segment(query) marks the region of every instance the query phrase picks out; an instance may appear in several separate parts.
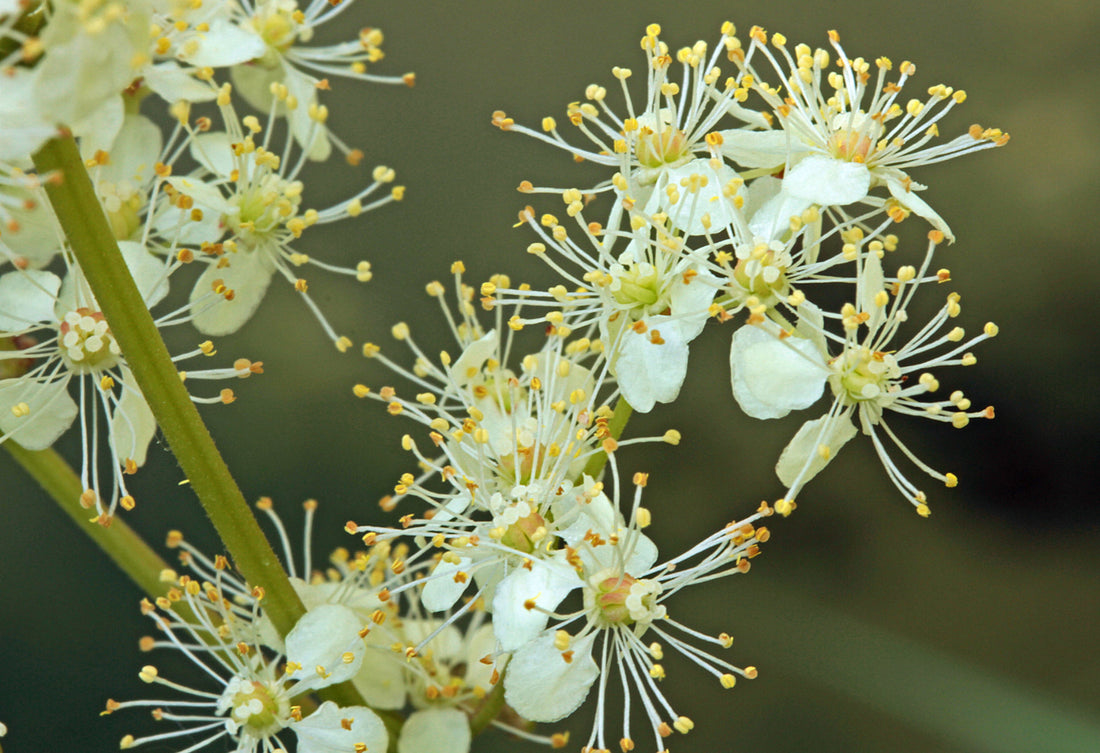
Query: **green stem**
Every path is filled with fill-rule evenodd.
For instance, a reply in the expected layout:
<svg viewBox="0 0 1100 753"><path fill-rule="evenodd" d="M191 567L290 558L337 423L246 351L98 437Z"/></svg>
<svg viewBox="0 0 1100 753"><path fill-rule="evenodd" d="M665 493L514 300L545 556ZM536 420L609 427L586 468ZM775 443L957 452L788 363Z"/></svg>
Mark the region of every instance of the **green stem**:
<svg viewBox="0 0 1100 753"><path fill-rule="evenodd" d="M151 547L122 520L112 520L109 527L96 524L94 516L89 520L89 511L78 503L84 488L80 479L65 460L52 448L34 451L27 449L8 439L4 444L9 453L75 523L79 529L89 536L132 581L152 600L162 595L167 587L159 578L160 573L170 567Z"/></svg>
<svg viewBox="0 0 1100 753"><path fill-rule="evenodd" d="M131 370L178 461L239 570L250 583L264 586L266 612L281 634L287 633L305 610L222 459L187 392L122 257L73 139L69 137L50 140L33 158L40 173L54 172L61 179L46 181L46 192L74 253Z"/></svg>
<svg viewBox="0 0 1100 753"><path fill-rule="evenodd" d="M470 720L470 727L474 736L481 734L499 714L505 704L503 682L502 676Z"/></svg>
<svg viewBox="0 0 1100 753"><path fill-rule="evenodd" d="M616 440L621 437L627 423L633 412L632 406L628 403L624 397L620 396L614 408L608 427L611 437ZM593 456L583 469L583 473L597 480L608 460L608 455L602 452Z"/></svg>

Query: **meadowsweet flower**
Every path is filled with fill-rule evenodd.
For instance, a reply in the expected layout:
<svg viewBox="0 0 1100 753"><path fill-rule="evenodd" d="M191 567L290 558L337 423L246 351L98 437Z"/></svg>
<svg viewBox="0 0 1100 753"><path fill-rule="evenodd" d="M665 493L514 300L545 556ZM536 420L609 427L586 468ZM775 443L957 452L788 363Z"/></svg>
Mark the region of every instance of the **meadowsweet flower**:
<svg viewBox="0 0 1100 753"><path fill-rule="evenodd" d="M862 202L872 203L899 217L911 211L924 218L950 240L954 239L944 219L915 192L926 188L910 179L908 170L1007 143L1008 135L998 130L972 126L967 133L942 144L930 144L939 134L938 122L966 98L966 93L941 84L929 88L927 100L909 99L903 106L899 101L903 87L917 68L909 61L901 63L897 81L886 80L894 64L884 56L875 60L877 76L871 84L870 63L862 58L850 59L840 45L837 32L829 31L829 40L837 55L840 72L827 72L829 52L798 44L792 57L781 34L768 35L759 27L752 28L750 48L735 59L741 69L741 85L750 87L771 106L782 131L728 131L723 133L723 154L745 167L783 169L782 190L764 210L776 227L785 226L787 219L812 205L841 206ZM760 56L780 78L781 86L773 87L754 63ZM879 185L889 190L889 200L870 194Z"/></svg>
<svg viewBox="0 0 1100 753"><path fill-rule="evenodd" d="M636 548L645 537L639 532L651 517L639 504L646 474L635 475L636 492L626 526L608 529L595 525L566 547L567 558L574 568L574 587L581 589L583 605L575 611L558 614L536 604L533 609L546 612L551 624L514 651L504 680L506 701L521 714L535 721L555 721L573 713L583 703L594 684L597 688L595 720L585 748L607 748L609 722L606 709L608 683L617 677L626 702L619 745L625 750L632 750L635 744L630 722L632 700L640 700L659 750L665 747L662 740L675 730L686 735L694 725L690 718L677 712L656 684L665 677L664 646L671 647L718 679L724 688L733 687L737 676L755 677L755 668L740 669L693 644L700 643L728 647L733 640L726 634L707 636L672 618L665 603L671 595L696 582L748 571L749 559L759 553L758 543L768 540L768 529L755 527L753 522L773 511L764 504L756 514L709 537L676 558L657 565L656 549L643 553ZM648 644L642 640L647 634L655 641Z"/></svg>
<svg viewBox="0 0 1100 753"><path fill-rule="evenodd" d="M167 698L119 702L109 699L105 714L132 708L154 708L154 719L171 724L172 730L142 737L125 736L120 745L124 749L186 738L189 752L229 739L237 751L272 751L284 748L289 731L297 741L297 749L309 753L353 753L364 750L385 750L389 738L382 721L373 711L363 706L341 707L327 701L306 716L298 702L308 693L350 679L358 670L366 650L362 637L363 622L349 608L332 604L317 607L304 615L286 637L285 652L273 654L264 649L259 638L261 592L253 592L251 613L242 615L223 594L219 582L201 584L185 575L166 597L158 598L156 606L143 600L143 612L152 618L164 635L163 640L145 639L143 650L166 648L180 652L199 668L206 684L193 687L161 677L153 665L144 666L139 676L147 683L167 688L172 694ZM189 608L186 618L173 607L180 602ZM227 567L223 557L218 562L219 572Z"/></svg>
<svg viewBox="0 0 1100 753"><path fill-rule="evenodd" d="M545 214L536 223L532 209L525 210L521 217L540 235L540 241L528 246L528 252L538 256L560 274L563 283L544 291L494 289L503 304L521 294L527 306L557 309L542 318L589 338L599 335L601 350L624 398L638 411L647 412L658 402L674 401L686 375L689 343L703 330L720 281L701 266L707 254L687 248L682 237L664 227L663 214L649 220L640 215L631 215L631 232L606 231L584 224L579 191L571 190L562 194L568 205L567 213L577 221L583 240L574 240L555 215ZM540 319L515 315L509 323L513 326L535 323ZM624 242L616 252L615 243Z"/></svg>
<svg viewBox="0 0 1100 753"><path fill-rule="evenodd" d="M307 293L309 283L295 271L307 263L366 282L371 277L370 264L361 260L354 269L332 266L290 248L308 227L352 217L403 197L403 186L392 187L385 196L365 205L364 200L394 180L394 171L381 165L373 170L371 183L352 198L323 210L309 209L303 203L304 184L298 177L306 156L301 154L294 160L288 144L277 150L272 144L271 122L266 130L254 116L238 117L230 99L231 86L221 87L217 101L227 131L193 134L189 150L202 167L191 175L166 177L166 181L197 213L187 236L206 238L205 252L194 257L207 266L191 293L196 328L208 335L226 334L236 331L253 315L274 276L278 273L298 290L329 338L342 350L351 342L337 334ZM216 305L208 305L211 290L234 292ZM314 112L314 120L319 124L323 114Z"/></svg>
<svg viewBox="0 0 1100 753"><path fill-rule="evenodd" d="M37 23L0 28L0 40L10 40L16 47L4 64L4 100L0 107L0 158L25 159L63 125L104 147L110 144L123 118L122 93L150 61L149 26L152 7L146 0L118 2L50 4L37 18L46 22L38 34Z"/></svg>
<svg viewBox="0 0 1100 753"><path fill-rule="evenodd" d="M494 124L503 129L522 133L570 152L577 158L617 168L625 183L616 186L609 180L597 185L596 190L614 189L640 203L682 177L677 171L701 157L719 157L716 128L729 114L757 127L767 124L763 117L739 106L749 92L737 86L731 77L723 78L717 63L721 54L741 49L732 24L723 24L722 36L708 56L708 45L703 40L675 52L675 61L683 68L680 76L673 71L673 57L667 44L660 40L661 26L650 23L640 44L646 55L644 99L635 101L627 87L634 71L616 66L611 73L620 83L626 111L619 115L606 103L607 89L594 83L585 89L585 103L572 102L567 109L568 120L593 144L589 148L577 146L559 134L555 118L544 118L541 132L516 124L502 112L494 113Z"/></svg>
<svg viewBox="0 0 1100 753"><path fill-rule="evenodd" d="M939 381L927 369L976 363L969 348L997 334L997 326L987 323L981 334L966 340L963 328L947 326L961 311L958 294L950 294L943 308L912 337L898 346L899 329L908 321L907 308L921 282L949 279L947 269L926 277L935 247L944 236L933 230L922 267L902 266L894 279L885 279L877 254L866 254L857 291L858 305L847 303L836 317L844 329L843 337L826 331L821 311L808 305L799 308L802 316L796 330L785 330L761 319L736 332L731 357L734 396L749 415L770 419L814 404L828 385L834 400L823 417L805 422L783 452L776 467L780 480L789 487L786 498L793 499L807 482L822 469L856 433L856 425L871 441L892 482L923 516L928 514L927 497L897 466L883 441L882 433L919 469L950 487L958 483L955 474L939 472L917 458L896 435L886 421L887 411L929 418L963 428L973 417L993 418L993 407L975 411L961 390L940 401L918 399L939 389ZM841 346L840 354L831 356L830 343Z"/></svg>
<svg viewBox="0 0 1100 753"><path fill-rule="evenodd" d="M70 427L79 415L83 450L81 477L85 491L80 501L87 507L95 506L101 523L107 523L119 503L129 509L135 502L127 491L125 477L145 463L147 449L156 429L155 420L79 268L72 267L64 280L47 270L16 270L0 276L0 339L13 343L13 349L0 349L0 363L13 372L0 382L0 441L15 440L28 449L45 449ZM169 268L137 243L124 242L119 246L147 306L154 306L167 295ZM231 368L181 372L181 379L219 379L243 377L262 372L262 364L241 359ZM102 480L99 459L103 432L111 470L111 487ZM217 398L191 398L197 402L232 402L233 390L223 389ZM193 351L176 356L178 360L215 352L207 342ZM162 324L180 319L177 311L159 318ZM69 392L75 386L78 402Z"/></svg>

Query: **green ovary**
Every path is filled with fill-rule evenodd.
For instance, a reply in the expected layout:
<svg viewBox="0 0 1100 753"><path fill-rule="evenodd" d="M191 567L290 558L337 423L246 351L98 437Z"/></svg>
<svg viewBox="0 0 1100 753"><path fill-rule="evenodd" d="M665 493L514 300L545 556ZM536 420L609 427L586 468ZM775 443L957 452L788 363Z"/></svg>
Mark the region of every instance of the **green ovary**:
<svg viewBox="0 0 1100 753"><path fill-rule="evenodd" d="M834 394L849 402L883 401L888 398L893 388L893 383L900 375L900 371L892 355L863 348L849 351L842 357L840 367L833 379Z"/></svg>
<svg viewBox="0 0 1100 753"><path fill-rule="evenodd" d="M625 306L643 309L645 313L653 313L652 307L662 300L659 276L656 269L652 265L646 264L632 265L615 276L616 283L612 289L612 295L617 302Z"/></svg>

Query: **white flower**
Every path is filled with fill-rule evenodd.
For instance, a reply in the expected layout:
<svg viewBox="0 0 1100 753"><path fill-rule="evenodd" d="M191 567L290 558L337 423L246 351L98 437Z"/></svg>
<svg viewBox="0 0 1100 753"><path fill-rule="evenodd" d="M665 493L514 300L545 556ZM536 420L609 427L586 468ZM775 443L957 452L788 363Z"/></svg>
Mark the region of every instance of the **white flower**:
<svg viewBox="0 0 1100 753"><path fill-rule="evenodd" d="M60 3L50 7L49 19L42 33L37 53L41 54L30 77L25 78L23 85L29 80L33 103L27 113L33 110L43 125L68 126L78 135L89 137L105 148L112 142L123 119L122 93L140 74L141 70L151 59L149 28L152 8L148 0L129 0L85 6L74 3ZM26 157L36 149L36 145L19 156ZM5 100L8 85L5 80Z"/></svg>
<svg viewBox="0 0 1100 753"><path fill-rule="evenodd" d="M640 43L646 55L644 74L646 81L644 100L635 101L628 89L628 80L634 75L631 69L616 66L611 72L620 83L626 110L619 115L606 104L607 89L594 83L586 88L584 103L571 103L567 109L568 121L593 143L591 148L577 147L559 135L555 118L544 118L541 132L516 124L502 112L494 113L494 124L503 129L520 132L568 151L581 159L617 168L625 183L613 186L621 195L643 204L653 191L673 182L670 172L702 156L718 156L720 141L714 128L729 115L759 127L767 124L762 116L739 106L749 92L736 86L732 78L724 78L717 64L722 53L730 54L741 48L732 24L724 23L719 41L708 54L708 44L701 41L672 53L666 43L660 40L661 26L651 23ZM681 75L673 71L673 57L684 68ZM595 190L609 190L613 184L605 180Z"/></svg>
<svg viewBox="0 0 1100 753"><path fill-rule="evenodd" d="M761 212L758 231L783 230L789 217L811 206L843 206L864 201L884 208L898 220L913 211L953 240L947 224L916 192L925 188L908 177L908 169L949 159L971 152L1005 144L1009 136L998 130L972 126L969 132L941 145L928 145L938 134L938 121L966 98L965 92L942 85L930 87L927 101L911 99L903 105L898 103L903 86L916 69L908 60L901 64L897 81L886 81L893 64L886 57L874 60L879 74L871 84L870 64L862 58L849 59L839 43L839 35L831 30L828 37L838 57L840 72L827 72L829 53L800 44L792 57L781 34L773 34L770 41L779 57L769 47L769 40L761 27L752 28L750 48L739 63L743 76L751 76L751 86L772 108L784 132L723 131L723 153L744 167L785 168L782 191ZM774 89L753 65L754 56L762 55L781 79L780 86ZM870 196L872 188L886 186L891 199Z"/></svg>
<svg viewBox="0 0 1100 753"><path fill-rule="evenodd" d="M79 416L83 449L81 480L85 490L80 501L87 507L95 506L101 522L106 524L120 502L127 509L135 504L127 489L125 478L145 462L147 448L156 430L155 420L102 313L79 269L73 266L64 281L49 271L28 269L12 271L0 276L0 342L11 341L13 349L0 349L0 364L14 364L0 371L0 441L15 440L28 449L39 450L50 446ZM147 306L155 306L168 292L168 267L138 244L124 241L119 247ZM191 379L221 379L246 376L262 371L262 366L242 359L231 368L192 371ZM111 469L111 484L101 478L100 455L104 443ZM191 398L197 402L231 402L234 393L227 389L217 398ZM208 342L194 351L177 356L177 360L215 352ZM160 322L187 320L171 311ZM79 404L69 392L75 386Z"/></svg>
<svg viewBox="0 0 1100 753"><path fill-rule="evenodd" d="M894 279L884 279L880 260L873 251L865 256L857 290L858 307L847 303L837 317L845 332L842 337L826 331L821 312L803 303L799 328L792 332L762 320L736 332L731 357L734 396L747 414L760 418L776 418L814 403L828 384L834 400L823 417L805 423L784 450L775 468L781 481L788 486L787 499L792 501L804 485L825 466L856 433L856 425L869 437L892 482L923 516L929 514L925 493L908 480L889 454L880 434L885 434L902 453L921 470L950 487L958 482L954 474L936 471L914 456L895 434L886 421L886 411L929 418L962 428L974 417L993 417L992 407L972 412L970 400L957 390L945 400L917 399L938 389L939 381L926 369L976 363L968 348L998 333L995 324L986 324L982 334L965 341L962 327L945 328L960 311L958 294L949 295L945 306L907 342L893 344L907 318L907 307L921 282L942 281L946 277L925 275L935 247L944 237L934 230L921 270L902 266ZM836 357L830 355L828 342L838 343L842 349Z"/></svg>
<svg viewBox="0 0 1100 753"><path fill-rule="evenodd" d="M385 751L389 738L382 720L366 706L340 707L329 701L304 718L294 701L301 695L350 679L358 670L367 649L360 635L364 622L345 606L324 604L308 611L287 635L285 655L265 653L258 639L260 615L255 602L251 616L232 609L218 585L207 583L203 588L185 576L169 598L158 599L159 613L146 601L142 610L156 621L166 640L147 642L146 648L168 647L179 651L199 667L206 683L214 681L214 689L196 688L161 678L155 666L145 666L139 676L147 683L165 686L174 693L170 698L107 703L107 713L135 707L156 707L155 719L171 723L173 730L138 738L127 734L120 746L125 749L168 739L191 738L187 750L195 751L228 737L240 752L263 753L284 747L281 738L289 730L297 740L297 749L309 753L354 753L365 749ZM171 602L182 599L191 609L187 620L171 609Z"/></svg>
<svg viewBox="0 0 1100 753"><path fill-rule="evenodd" d="M664 677L664 645L671 646L730 688L736 683L736 676L755 677L755 668L740 669L707 653L693 643L728 647L733 640L725 633L711 638L672 619L664 602L668 596L693 583L748 570L748 560L759 552L757 543L768 540L767 529L753 527L754 520L773 511L765 505L754 516L728 526L672 560L655 566L657 551L639 531L650 514L640 507L640 485L626 526L609 529L595 525L565 550L576 571L575 586L582 589L584 607L572 613L556 614L536 603L531 609L543 612L552 624L514 651L504 680L506 701L520 714L535 721L557 721L577 711L595 684L597 689L595 720L585 749L608 748L607 687L616 677L630 706L633 697L642 701L658 750L666 747L662 740L675 730L686 735L694 726L691 719L676 712L656 683ZM625 751L634 747L629 713L625 714L619 744ZM641 639L648 634L658 640L647 644ZM644 484L644 474L637 474L636 483ZM533 599L536 592L532 588L525 595Z"/></svg>
<svg viewBox="0 0 1100 753"><path fill-rule="evenodd" d="M253 106L264 113L276 108L287 118L293 136L311 160L328 159L333 141L345 152L349 151L338 139L334 139L312 114L321 107L316 93L328 86L327 75L340 76L381 83L414 84L414 75L384 76L366 73L367 64L382 60L382 32L377 29L363 29L357 39L329 45L308 45L318 28L335 19L351 6L352 2L334 4L320 0L312 0L301 8L295 0L248 0L240 3L229 3L219 7L218 15L200 27L196 25L172 37L172 48L177 58L193 66L231 67L231 77L240 94ZM287 92L293 101L273 96L272 85Z"/></svg>
<svg viewBox="0 0 1100 753"><path fill-rule="evenodd" d="M650 218L631 213L631 232L608 231L597 236L583 223L580 192L572 189L564 193L568 214L576 219L585 237L583 243L574 240L554 215L543 215L537 223L529 210L523 217L539 234L542 241L528 246L528 252L537 255L558 272L564 282L545 291L493 289L500 303L520 302L529 306L562 308L540 318L514 316L509 323L514 327L546 320L564 333L599 333L601 348L625 400L636 410L647 413L657 403L674 401L686 376L690 341L700 334L711 312L711 305L720 286L719 279L703 268L706 252L687 248L683 237L667 227L663 213ZM628 245L616 254L612 244L623 238Z"/></svg>
<svg viewBox="0 0 1100 753"><path fill-rule="evenodd" d="M254 314L276 272L294 286L321 324L326 334L342 351L351 345L348 339L336 333L307 293L308 282L297 275L296 268L309 264L366 281L371 278L370 264L361 260L354 269L333 266L292 250L291 245L309 227L351 217L403 197L403 186L392 187L386 196L364 205L364 200L395 178L393 170L380 166L372 171L372 183L350 199L323 210L307 209L303 204L304 184L297 178L304 160L292 158L288 143L284 149L275 149L267 136L258 144L254 138L265 130L255 116L239 118L231 104L229 84L220 89L217 101L227 131L193 135L189 149L202 168L188 176L173 176L166 179L176 194L172 201L198 210L184 237L201 239L205 253L194 258L208 266L192 290L191 299L196 327L205 334L217 335L235 332ZM315 125L324 118L314 111Z"/></svg>

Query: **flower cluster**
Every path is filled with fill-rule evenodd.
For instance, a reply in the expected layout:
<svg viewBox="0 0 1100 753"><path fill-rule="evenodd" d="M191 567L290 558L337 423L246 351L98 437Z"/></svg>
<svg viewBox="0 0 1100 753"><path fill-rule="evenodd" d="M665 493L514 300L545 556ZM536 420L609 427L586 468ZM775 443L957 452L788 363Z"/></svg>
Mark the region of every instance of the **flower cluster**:
<svg viewBox="0 0 1100 753"><path fill-rule="evenodd" d="M427 284L451 343L435 357L404 322L391 327L401 357L369 341L361 352L400 381L352 391L413 425L400 441L415 463L380 504L398 523L345 523L366 549L335 552L323 572L310 565L314 502L307 503L303 568L297 569L286 530L266 498L259 503L282 539L289 584L265 549L255 570L274 580L254 584L172 532L185 574L166 570L167 594L141 606L160 631L141 648L182 653L200 670L196 686L168 679L150 664L139 675L164 697L107 704L106 713L149 706L166 731L122 738L122 748L181 743L183 753L226 746L250 753L277 753L293 741L303 753L469 753L474 736L490 725L558 748L568 744L568 732L537 733L528 722L563 722L592 698L595 717L580 746L584 753L668 748L667 738L690 733L696 722L661 689L673 662L692 664L726 690L757 671L724 658L733 637L695 627L675 601L683 589L745 573L770 537L764 518L790 514L805 487L858 432L869 438L891 481L921 516L930 514L926 494L902 466L909 465L950 488L958 478L918 459L892 428L898 413L963 427L973 418L993 418L957 389L943 399L934 370L975 363L972 347L998 333L992 322L970 337L953 322L962 310L954 291L927 321L909 322L918 292L952 280L934 261L952 231L909 173L927 164L1005 144L1008 135L979 125L941 144L938 123L967 98L964 92L936 84L924 98L901 98L916 66L849 57L832 31L828 49L796 45L754 26L743 43L728 22L714 47L701 41L673 52L652 24L643 36L644 74L613 68L624 105L595 83L565 113L580 138L566 138L552 116L533 130L496 111L492 122L608 168L607 178L587 187L546 188L524 179L520 192L559 196L564 215L527 205L518 219L533 234L526 250L552 270L553 283L539 287L498 273L477 287L464 282L465 264L453 263L453 285ZM204 337L234 334L252 318L275 277L291 285L339 352L352 347L311 298L303 267L371 280L371 263L313 259L298 243L312 226L354 217L404 196L391 168L375 166L364 188L329 208L307 204L310 165L340 153L354 167L364 156L328 129L327 75L411 85L413 76L380 77L366 70L381 59L382 32L367 28L353 41L310 45L316 28L342 14L351 3L285 0L176 3L102 0L30 5L0 1L0 361L0 440L43 451L78 423L83 453L81 502L106 526L118 507L135 507L125 479L142 465L156 430L154 380L138 382L140 349L109 304L55 189L61 183L90 177L87 217L105 258L117 250L141 297L129 304L161 326L190 325ZM669 557L659 554L661 501L643 501L650 475L623 469L620 449L637 443L679 445L679 431L630 438L628 418L677 400L690 367L690 346L713 322L729 328L731 397L750 419L775 419L823 404L782 450L775 468L784 491ZM231 366L177 372L188 383L261 374L262 363L239 358ZM48 157L61 142L80 151L77 171L54 170ZM921 225L923 252L907 257L896 225ZM181 274L189 292L183 305L161 312ZM172 119L166 132L141 109L159 101ZM205 339L172 362L217 354ZM231 403L235 393L225 389L192 401Z"/></svg>
<svg viewBox="0 0 1100 753"><path fill-rule="evenodd" d="M514 327L543 321L594 339L624 399L641 412L676 399L687 372L689 344L712 318L722 323L746 315L731 337L730 374L733 396L748 416L767 420L814 405L828 384L835 399L823 418L807 422L783 452L776 470L785 487L784 508L856 432L853 420L871 440L893 483L923 516L928 514L926 495L894 461L898 453L937 481L954 487L956 475L937 471L915 457L886 423L886 411L933 418L962 428L973 417L993 417L992 407L976 411L958 390L945 399L923 398L940 386L931 369L975 363L970 347L998 332L991 322L974 338L948 323L961 312L956 293L928 323L908 326L908 311L918 289L950 281L950 271L932 266L936 248L953 237L945 219L918 194L925 189L908 174L917 167L1007 143L1007 133L977 125L946 143L938 143L939 121L967 98L964 92L941 84L929 88L926 100L901 98L916 66L879 59L849 58L834 31L829 33L830 50L799 44L791 51L784 36L753 27L746 46L727 22L714 49L701 41L672 53L652 24L640 42L645 54L645 98L630 95L631 69L614 67L626 104L621 113L611 108L607 89L594 83L585 90L585 102L568 105L568 120L592 145L576 145L560 133L555 118L545 117L541 131L517 124L501 110L492 119L502 130L520 132L609 168L610 178L590 188L549 189L523 181L520 192L560 194L566 218L527 207L519 217L540 237L528 247L563 279L546 290L492 289L499 302L543 306L539 314L513 317ZM914 215L930 223L924 257L905 261L893 227Z"/></svg>
<svg viewBox="0 0 1100 753"><path fill-rule="evenodd" d="M645 532L654 516L641 502L648 474L633 474L633 494L626 493L616 454L624 446L641 442L679 443L679 432L670 430L660 437L621 438L622 427L630 410L623 381L613 379L605 339L580 334L558 317L538 351L522 352L520 312L505 319L504 291L539 302L534 292L500 274L481 287L482 307L491 310L494 327L485 326L477 317L476 290L462 282L463 264L453 265L457 312L445 305L446 287L438 281L427 285L427 294L440 300L445 320L459 350L457 357L441 351L438 360L427 357L405 324L395 325L392 335L411 350L414 365L406 367L369 342L363 352L416 385L416 396L405 399L396 388L356 386L356 395L385 402L389 414L413 419L431 442L424 450L413 435L403 437L403 447L413 454L422 473L404 475L382 507L421 506L402 515L399 527L347 524L371 546L413 540L400 568L407 580L388 591L393 598L417 591L420 607L442 617L442 627L470 612L491 616L492 660L503 667L504 700L518 713L531 721L556 722L572 714L593 693L598 712L584 749L605 749L611 739L628 751L635 745L629 712L617 733L607 719L608 681L616 677L627 702L640 702L656 745L675 731L686 734L694 723L676 710L660 689L665 648L673 649L729 687L756 670L738 667L706 650L731 646L729 634L707 635L674 618L665 601L686 586L746 571L769 532L757 522L774 511L768 504L706 537L679 556L661 561L656 545Z"/></svg>

